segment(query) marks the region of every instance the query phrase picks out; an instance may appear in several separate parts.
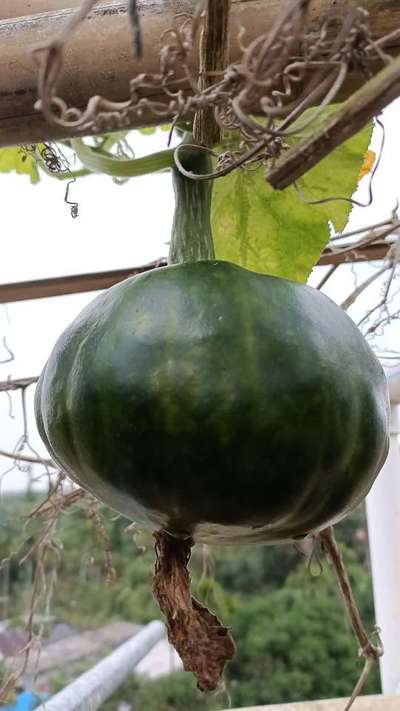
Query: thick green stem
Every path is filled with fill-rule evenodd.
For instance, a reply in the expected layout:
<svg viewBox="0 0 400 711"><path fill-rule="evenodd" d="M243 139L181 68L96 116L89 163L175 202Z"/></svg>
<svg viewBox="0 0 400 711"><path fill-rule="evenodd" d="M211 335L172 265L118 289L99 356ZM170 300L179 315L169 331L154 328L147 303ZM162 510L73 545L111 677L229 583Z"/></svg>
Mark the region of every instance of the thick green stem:
<svg viewBox="0 0 400 711"><path fill-rule="evenodd" d="M175 167L173 171L173 182L175 194L175 209L168 260L169 264L210 260L214 258L214 251L211 228L210 217L212 190L212 181L199 181L188 179ZM192 150L185 151L184 168L198 174L212 172L211 157L203 151Z"/></svg>
<svg viewBox="0 0 400 711"><path fill-rule="evenodd" d="M127 178L139 176L168 169L173 166L173 150L172 148L157 152L140 158L132 159L120 159L111 155L109 156L99 153L89 146L80 138L71 139L71 146L76 153L84 168L93 172L97 172L119 178Z"/></svg>

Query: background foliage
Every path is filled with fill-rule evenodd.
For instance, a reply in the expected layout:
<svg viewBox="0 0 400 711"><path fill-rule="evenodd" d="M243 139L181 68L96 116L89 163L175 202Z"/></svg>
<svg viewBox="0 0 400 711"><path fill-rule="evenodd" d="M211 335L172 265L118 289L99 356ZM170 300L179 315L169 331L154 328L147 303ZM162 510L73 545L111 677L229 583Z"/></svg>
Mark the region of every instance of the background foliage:
<svg viewBox="0 0 400 711"><path fill-rule="evenodd" d="M322 572L315 558L310 570L305 559L291 545L283 546L195 549L191 565L194 593L211 607L231 629L237 645L237 655L228 666L225 677L226 689L205 697L198 692L191 676L183 672L152 681L139 680L133 677L103 707L105 711L116 711L120 701L135 702L134 711L205 711L229 708L229 698L235 707L349 695L360 670L356 645L341 607L336 582L326 561L322 561ZM113 548L113 558L118 577L115 586L107 589L104 579L104 559L94 529L84 512L75 509L59 518L58 542L62 549L57 585L52 603L52 614L79 629L95 628L116 618L144 623L161 615L150 594L154 555L150 536L125 532L127 522L106 512L105 519ZM37 523L33 522L23 528L21 516L33 507L34 502L18 497L4 497L0 505L0 560L8 556L10 549L16 550L19 541L26 541L10 566L11 603L10 614L15 625L19 623L28 606L33 567L18 565L18 559L30 543ZM374 620L363 509L359 509L337 528L337 535L342 544L350 576L367 630L372 630ZM374 669L364 693L379 692L378 670ZM53 691L68 682L68 671L54 677Z"/></svg>

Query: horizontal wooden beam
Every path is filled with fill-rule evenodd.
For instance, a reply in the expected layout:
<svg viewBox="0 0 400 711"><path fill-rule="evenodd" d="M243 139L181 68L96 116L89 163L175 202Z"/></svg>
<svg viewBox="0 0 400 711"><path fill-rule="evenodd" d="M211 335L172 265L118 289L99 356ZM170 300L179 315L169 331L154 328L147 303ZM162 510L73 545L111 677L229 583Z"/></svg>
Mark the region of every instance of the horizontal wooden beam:
<svg viewBox="0 0 400 711"><path fill-rule="evenodd" d="M140 61L132 59L131 40L128 24L126 0L102 0L93 10L79 28L69 43L58 93L71 105L83 108L92 95L102 95L114 101L125 100L129 94L129 80L139 72L152 73L158 71L160 39L162 32L171 27L178 12L193 12L198 0L138 0L144 47L144 58ZM76 5L78 0L14 0L0 0L0 44L0 146L35 142L67 137L67 131L48 124L33 108L37 98L37 70L33 50L58 34L74 12L74 8L60 9L60 5ZM237 39L239 25L246 28L244 39L247 43L271 27L282 5L281 0L232 0L230 60L235 61L240 56ZM363 4L370 12L370 25L373 37L379 37L400 26L400 3L383 0L364 0ZM350 5L359 5L358 0L310 0L310 27L312 31L320 19L330 8L337 14L344 14ZM361 74L353 73L345 85L343 96L348 96L366 80ZM154 116L144 114L139 125L149 125L155 122ZM23 12L25 16L6 18L7 13ZM397 39L392 51L396 54L400 49ZM37 14L25 15L30 6Z"/></svg>
<svg viewBox="0 0 400 711"><path fill-rule="evenodd" d="M106 289L127 278L166 265L166 260L163 258L141 266L117 270L58 277L0 285L0 303L7 303L25 300L30 300ZM347 262L378 260L384 259L391 245L386 242L378 241L361 249L343 252L324 249L317 264L321 266L330 265L335 265Z"/></svg>
<svg viewBox="0 0 400 711"><path fill-rule="evenodd" d="M81 0L1 0L0 5L0 20L9 19L33 15L39 14L45 12L49 12L78 7L81 3ZM112 4L115 0L102 0L102 4Z"/></svg>
<svg viewBox="0 0 400 711"><path fill-rule="evenodd" d="M38 376L34 377L23 378L14 380L9 380L0 382L0 392L12 391L19 390L23 390L30 386L38 381Z"/></svg>
<svg viewBox="0 0 400 711"><path fill-rule="evenodd" d="M149 271L155 268L166 265L166 259L161 259L145 265L124 269L67 276L0 285L0 303L7 303L25 300L29 300L94 291L106 289L131 276Z"/></svg>
<svg viewBox="0 0 400 711"><path fill-rule="evenodd" d="M81 0L1 0L0 7L0 20L8 19L26 16L57 10L75 7L79 5Z"/></svg>
<svg viewBox="0 0 400 711"><path fill-rule="evenodd" d="M239 709L232 709L229 711L343 711L347 700L349 699L333 699L318 701L307 701L283 704L251 707L243 707ZM358 697L352 707L352 711L399 711L400 707L400 696L385 696L377 695L375 696L364 696Z"/></svg>
<svg viewBox="0 0 400 711"><path fill-rule="evenodd" d="M367 261L383 260L386 256L392 243L382 240L377 240L374 242L359 249L337 249L325 248L321 254L318 263L319 266L332 265L338 265L344 263Z"/></svg>

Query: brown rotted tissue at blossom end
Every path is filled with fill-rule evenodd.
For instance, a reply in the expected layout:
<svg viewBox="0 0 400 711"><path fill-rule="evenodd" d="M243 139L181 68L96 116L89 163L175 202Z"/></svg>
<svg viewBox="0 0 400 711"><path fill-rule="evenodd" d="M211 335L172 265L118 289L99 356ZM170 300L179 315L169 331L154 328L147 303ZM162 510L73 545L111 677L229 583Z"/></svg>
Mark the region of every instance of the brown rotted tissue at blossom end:
<svg viewBox="0 0 400 711"><path fill-rule="evenodd" d="M153 585L153 593L166 619L168 638L181 657L185 671L192 671L197 679L198 688L202 691L210 691L216 688L224 669L225 663L232 658L235 652L235 645L228 631L211 612L190 595L190 578L187 567L190 558L193 541L176 539L163 531L155 533L156 564Z"/></svg>

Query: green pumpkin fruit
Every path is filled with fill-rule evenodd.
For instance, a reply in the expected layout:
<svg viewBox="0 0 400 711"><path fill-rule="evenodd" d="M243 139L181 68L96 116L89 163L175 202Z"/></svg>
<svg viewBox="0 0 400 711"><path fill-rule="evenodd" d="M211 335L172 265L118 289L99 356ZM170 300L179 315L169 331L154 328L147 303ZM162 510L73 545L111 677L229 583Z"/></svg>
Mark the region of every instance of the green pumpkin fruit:
<svg viewBox="0 0 400 711"><path fill-rule="evenodd" d="M154 530L163 529L176 536L217 543L281 542L314 533L342 518L363 500L382 466L388 450L388 397L385 377L380 364L349 317L320 292L295 282L253 273L224 261L203 261L162 268L126 280L100 295L80 314L59 339L40 378L36 395L36 414L39 431L51 455L70 477L118 512Z"/></svg>

